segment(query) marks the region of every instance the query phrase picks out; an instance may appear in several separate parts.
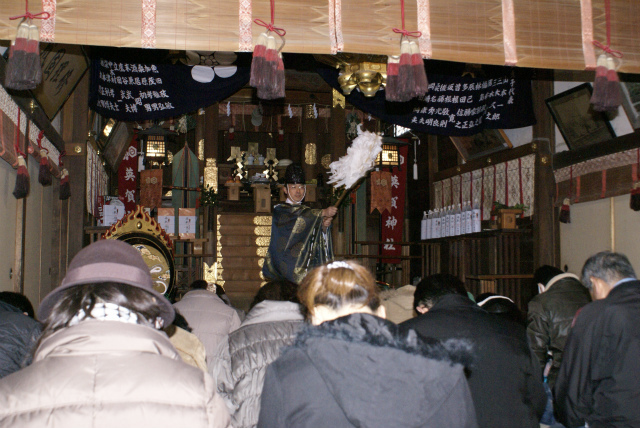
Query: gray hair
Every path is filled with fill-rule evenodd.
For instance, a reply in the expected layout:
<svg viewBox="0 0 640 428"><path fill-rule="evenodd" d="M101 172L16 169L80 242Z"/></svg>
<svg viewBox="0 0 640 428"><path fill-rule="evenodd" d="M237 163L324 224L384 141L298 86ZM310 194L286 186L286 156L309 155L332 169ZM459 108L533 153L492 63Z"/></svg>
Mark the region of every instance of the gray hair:
<svg viewBox="0 0 640 428"><path fill-rule="evenodd" d="M591 277L602 279L608 284L612 285L625 278L636 278L635 272L627 257L623 254L607 251L603 251L592 256L586 261L582 270L582 282L590 291L592 288Z"/></svg>

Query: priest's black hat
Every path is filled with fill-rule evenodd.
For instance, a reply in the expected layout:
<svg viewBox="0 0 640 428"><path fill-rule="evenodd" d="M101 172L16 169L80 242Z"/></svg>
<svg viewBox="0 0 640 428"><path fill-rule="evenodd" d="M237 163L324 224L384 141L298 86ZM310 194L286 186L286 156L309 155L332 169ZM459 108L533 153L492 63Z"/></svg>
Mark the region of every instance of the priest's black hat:
<svg viewBox="0 0 640 428"><path fill-rule="evenodd" d="M299 164L290 164L286 169L284 178L285 184L305 184L306 180L304 172L302 168Z"/></svg>

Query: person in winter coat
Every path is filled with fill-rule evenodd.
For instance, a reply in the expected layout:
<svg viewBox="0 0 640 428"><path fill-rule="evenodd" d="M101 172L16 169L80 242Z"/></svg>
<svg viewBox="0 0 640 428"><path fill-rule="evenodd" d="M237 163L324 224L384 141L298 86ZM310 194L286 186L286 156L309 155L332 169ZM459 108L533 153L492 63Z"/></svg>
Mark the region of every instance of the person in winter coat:
<svg viewBox="0 0 640 428"><path fill-rule="evenodd" d="M384 312L372 275L363 267L353 262L336 261L313 269L302 282L298 295L307 312L307 318L313 324L302 329L292 346L266 370L258 427L334 428L349 427L387 428L392 427L477 427L475 414L469 388L464 375L464 368L472 358L464 341L441 342L436 340L422 340L412 331L402 333L396 325L384 319Z"/></svg>
<svg viewBox="0 0 640 428"><path fill-rule="evenodd" d="M257 426L264 376L268 365L280 356L280 349L292 343L298 331L302 328L304 321L300 306L297 302L297 285L287 281L272 281L261 287L252 303L252 307L240 328L231 333L227 342L223 342L218 349L219 366L217 372L218 391L227 403L232 417L233 427L238 428L253 427Z"/></svg>
<svg viewBox="0 0 640 428"><path fill-rule="evenodd" d="M191 284L190 289L179 302L173 305L185 318L195 334L205 346L208 371L212 375L215 364L215 352L221 342L226 341L230 332L238 328L241 324L240 319L236 311L225 303L216 293L216 286L208 283L204 280L196 280Z"/></svg>
<svg viewBox="0 0 640 428"><path fill-rule="evenodd" d="M535 353L542 368L546 365L548 359L551 359L551 365L547 377L548 386L553 389L561 363L563 351L574 318L579 309L591 301L589 292L576 275L564 272L556 267L545 265L537 269L534 274L534 281L538 286L540 294L532 298L528 304L527 323L527 333L531 348Z"/></svg>
<svg viewBox="0 0 640 428"><path fill-rule="evenodd" d="M477 357L475 364L469 368L468 380L479 424L483 428L538 428L546 403L546 395L539 375L540 371L539 365L528 344L524 326L487 312L469 299L463 283L455 276L448 274L437 274L425 278L415 287L414 306L419 316L401 324L401 328L414 329L420 336L441 339L465 339L471 342Z"/></svg>
<svg viewBox="0 0 640 428"><path fill-rule="evenodd" d="M577 314L566 343L563 359L555 386L556 412L559 421L567 427L612 428L640 427L640 314L640 283L628 258L622 254L605 251L593 255L586 261L582 271L582 282L588 289L594 301L584 306Z"/></svg>
<svg viewBox="0 0 640 428"><path fill-rule="evenodd" d="M27 298L23 295L11 292L0 292L0 378L15 372L31 363L33 349L41 333L41 325L33 317L33 308Z"/></svg>
<svg viewBox="0 0 640 428"><path fill-rule="evenodd" d="M39 307L38 316L45 321L43 333L35 353L33 364L0 380L0 427L50 427L149 427L160 428L191 427L230 427L230 418L223 400L216 394L214 381L207 373L183 363L165 333L158 329L173 322L174 309L163 295L154 290L148 266L135 248L123 241L103 240L89 245L74 257L60 286L47 295Z"/></svg>

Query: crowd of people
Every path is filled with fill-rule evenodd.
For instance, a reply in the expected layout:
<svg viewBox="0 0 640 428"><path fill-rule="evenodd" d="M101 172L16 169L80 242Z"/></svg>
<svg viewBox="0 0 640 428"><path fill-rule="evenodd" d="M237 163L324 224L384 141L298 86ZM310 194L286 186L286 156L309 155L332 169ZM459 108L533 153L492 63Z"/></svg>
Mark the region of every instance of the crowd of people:
<svg viewBox="0 0 640 428"><path fill-rule="evenodd" d="M539 292L523 312L509 297L488 293L473 297L457 277L447 274L432 275L398 289L381 292L369 270L353 261L333 261L329 228L337 209L313 210L300 204L304 196L304 176L300 168L287 168L287 203L274 213L272 242L262 272L271 280L259 290L247 313L232 306L222 287L200 280L174 305L153 289L149 268L135 247L118 240L99 240L80 251L70 263L61 284L43 299L36 315L27 297L12 292L0 292L0 427L167 427L304 428L373 427L532 428L542 426L557 428L640 427L640 284L628 259L622 254L603 251L586 260L580 277L551 266L540 266L533 276Z"/></svg>
<svg viewBox="0 0 640 428"><path fill-rule="evenodd" d="M73 259L60 286L43 299L36 316L27 298L17 293L0 292L0 427L150 426L159 427L513 427L640 427L640 326L640 284L628 259L622 254L602 251L587 260L580 277L548 265L540 268L534 274L540 293L530 301L525 315L510 298L489 293L471 297L460 279L449 274L436 274L420 280L413 289L413 312L387 321L385 300L369 270L353 261L332 261L310 270L299 285L284 279L272 281L260 288L247 314L234 308L216 285L196 280L180 302L173 304L153 289L148 268L136 249L121 241L103 239L85 248Z"/></svg>

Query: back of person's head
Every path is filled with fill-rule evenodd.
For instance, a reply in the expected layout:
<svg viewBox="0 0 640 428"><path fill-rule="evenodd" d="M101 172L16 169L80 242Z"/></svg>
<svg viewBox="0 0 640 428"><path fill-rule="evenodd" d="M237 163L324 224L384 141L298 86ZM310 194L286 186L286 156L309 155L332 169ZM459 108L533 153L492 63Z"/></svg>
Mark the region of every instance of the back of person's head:
<svg viewBox="0 0 640 428"><path fill-rule="evenodd" d="M414 294L414 310L421 306L427 309L432 307L443 297L447 295L454 294L464 296L468 298L467 291L460 279L450 274L442 273L429 276L420 281L417 285Z"/></svg>
<svg viewBox="0 0 640 428"><path fill-rule="evenodd" d="M45 322L44 337L62 328L68 327L72 320L77 321L95 317L92 312L97 305L101 306L111 304L124 308L132 312L138 323L160 328L171 324L175 314L173 306L164 296L154 289L149 268L140 254L134 247L122 241L114 240L100 240L83 249L74 257L69 266L60 286L47 295L43 300L38 310L38 318Z"/></svg>
<svg viewBox="0 0 640 428"><path fill-rule="evenodd" d="M367 307L372 311L376 311L380 306L381 302L374 278L368 269L352 261L336 261L311 270L302 281L298 289L298 297L300 302L306 310L308 320L312 317L317 306L325 306L336 312L348 306L359 307Z"/></svg>
<svg viewBox="0 0 640 428"><path fill-rule="evenodd" d="M172 325L180 328L189 332L192 332L192 329L188 323L188 322L184 316L177 310L175 310L175 317L173 322Z"/></svg>
<svg viewBox="0 0 640 428"><path fill-rule="evenodd" d="M582 270L582 282L590 291L593 286L591 278L598 278L604 281L609 285L613 285L619 281L626 278L636 278L635 272L627 257L623 254L607 251L603 251L591 256L585 263Z"/></svg>
<svg viewBox="0 0 640 428"><path fill-rule="evenodd" d="M0 301L7 303L15 307L32 318L35 318L34 308L29 300L25 295L19 293L13 292L5 291L0 293Z"/></svg>
<svg viewBox="0 0 640 428"><path fill-rule="evenodd" d="M260 288L250 306L251 309L258 304L266 300L275 301L285 301L298 303L297 290L298 292L298 286L290 281L284 280L279 280L277 281L271 281Z"/></svg>
<svg viewBox="0 0 640 428"><path fill-rule="evenodd" d="M517 306L510 298L492 293L489 292L480 294L476 297L477 305L481 307L488 312L521 324L526 326L526 320L524 315Z"/></svg>
<svg viewBox="0 0 640 428"><path fill-rule="evenodd" d="M190 290L206 290L208 286L209 285L207 281L202 279L199 279L192 282L189 287Z"/></svg>
<svg viewBox="0 0 640 428"><path fill-rule="evenodd" d="M556 276L564 273L562 270L556 267L548 265L543 265L538 268L534 273L534 284L541 284L544 286L546 286L550 280Z"/></svg>

